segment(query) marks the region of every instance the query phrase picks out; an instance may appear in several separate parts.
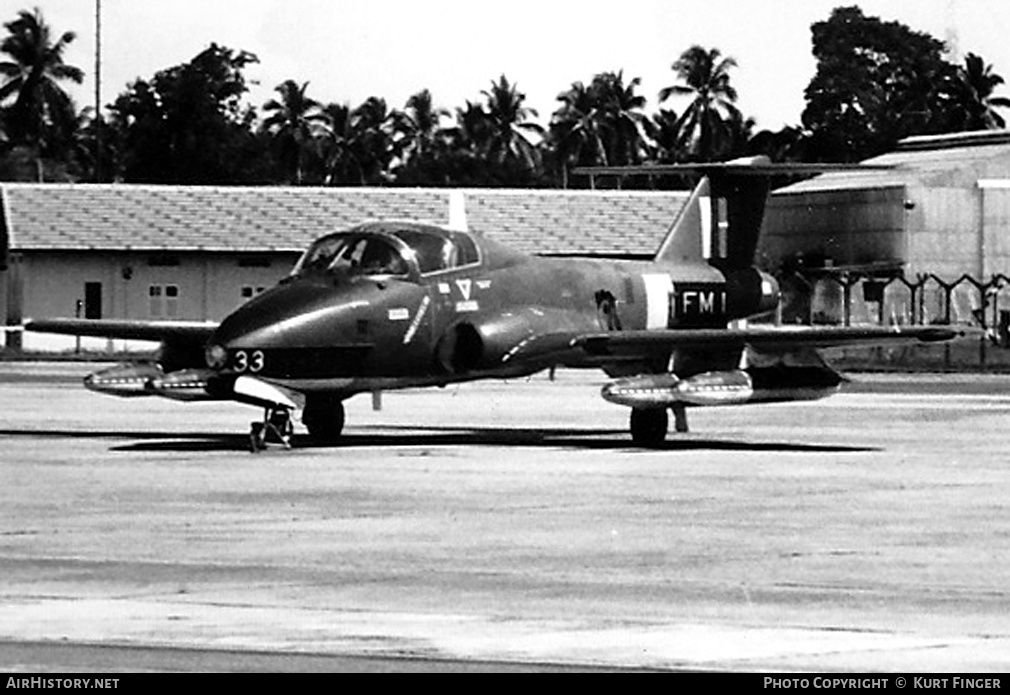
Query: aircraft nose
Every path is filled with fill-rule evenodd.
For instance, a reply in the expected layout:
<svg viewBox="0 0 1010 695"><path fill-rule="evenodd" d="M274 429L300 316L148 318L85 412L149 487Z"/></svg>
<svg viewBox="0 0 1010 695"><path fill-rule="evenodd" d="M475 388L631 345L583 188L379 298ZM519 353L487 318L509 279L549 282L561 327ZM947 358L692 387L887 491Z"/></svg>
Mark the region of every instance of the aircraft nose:
<svg viewBox="0 0 1010 695"><path fill-rule="evenodd" d="M322 283L294 283L281 286L260 295L238 309L223 321L209 342L205 355L208 366L219 371L263 377L289 378L332 377L348 373L360 360L366 348L356 341L354 330L360 313L368 308L368 302L341 294L338 302L331 288Z"/></svg>
<svg viewBox="0 0 1010 695"><path fill-rule="evenodd" d="M223 321L212 337L208 353L213 351L216 358L222 357L221 349L227 350L252 347L263 348L274 347L287 340L304 340L303 333L310 332L316 322L315 317L325 309L330 294L322 284L301 282L278 286L260 294L238 308Z"/></svg>

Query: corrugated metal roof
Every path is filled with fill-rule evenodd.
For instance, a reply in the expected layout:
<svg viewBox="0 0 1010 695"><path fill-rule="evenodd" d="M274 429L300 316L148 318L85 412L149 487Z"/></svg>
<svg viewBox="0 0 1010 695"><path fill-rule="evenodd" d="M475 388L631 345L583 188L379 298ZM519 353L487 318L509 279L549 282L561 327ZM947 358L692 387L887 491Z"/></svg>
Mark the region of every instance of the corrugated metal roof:
<svg viewBox="0 0 1010 695"><path fill-rule="evenodd" d="M858 172L831 172L775 191L775 195L787 195L816 191L898 187L911 185L938 186L974 185L981 175L992 176L994 171L1004 170L1010 177L1010 134L1006 131L990 131L979 133L964 133L951 135L910 138L901 142L897 150L865 161L865 164L895 166L894 170Z"/></svg>
<svg viewBox="0 0 1010 695"><path fill-rule="evenodd" d="M6 184L2 185L11 250L125 250L148 251L298 251L319 235L375 219L409 219L444 224L448 221L449 189L214 187L106 185ZM688 197L684 192L560 191L469 189L464 191L469 228L527 253L550 254L633 255L653 253Z"/></svg>

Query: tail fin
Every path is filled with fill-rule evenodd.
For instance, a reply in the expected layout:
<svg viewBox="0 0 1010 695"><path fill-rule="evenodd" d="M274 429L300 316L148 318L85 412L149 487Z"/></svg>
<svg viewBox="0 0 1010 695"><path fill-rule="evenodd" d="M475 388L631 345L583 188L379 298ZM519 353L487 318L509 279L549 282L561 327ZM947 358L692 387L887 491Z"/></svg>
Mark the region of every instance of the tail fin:
<svg viewBox="0 0 1010 695"><path fill-rule="evenodd" d="M725 267L738 269L751 267L754 263L771 182L770 177L740 176L727 173L713 178L714 200L725 200L726 221L725 252L723 263Z"/></svg>
<svg viewBox="0 0 1010 695"><path fill-rule="evenodd" d="M746 268L753 265L769 188L769 179L765 176L740 175L737 168L698 167L704 175L667 234L655 258L657 262L675 263L708 261L730 268Z"/></svg>
<svg viewBox="0 0 1010 695"><path fill-rule="evenodd" d="M9 242L8 231L8 223L5 217L5 211L7 208L7 202L4 198L5 194L3 190L0 190L0 271L6 270L8 266Z"/></svg>
<svg viewBox="0 0 1010 695"><path fill-rule="evenodd" d="M671 263L703 262L711 256L712 228L712 210L709 179L705 176L695 188L688 201L671 226L656 255L655 261Z"/></svg>

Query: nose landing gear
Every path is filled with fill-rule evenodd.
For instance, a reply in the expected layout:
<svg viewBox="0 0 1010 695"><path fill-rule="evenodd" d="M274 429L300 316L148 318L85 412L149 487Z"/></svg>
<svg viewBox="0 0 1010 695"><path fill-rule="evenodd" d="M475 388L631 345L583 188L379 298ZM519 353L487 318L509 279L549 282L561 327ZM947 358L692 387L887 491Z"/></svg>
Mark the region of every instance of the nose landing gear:
<svg viewBox="0 0 1010 695"><path fill-rule="evenodd" d="M265 449L269 443L276 443L281 445L286 449L291 449L291 439L293 432L293 428L290 408L278 406L271 406L264 409L264 417L262 421L255 421L251 423L249 438L250 442L250 451L255 454Z"/></svg>

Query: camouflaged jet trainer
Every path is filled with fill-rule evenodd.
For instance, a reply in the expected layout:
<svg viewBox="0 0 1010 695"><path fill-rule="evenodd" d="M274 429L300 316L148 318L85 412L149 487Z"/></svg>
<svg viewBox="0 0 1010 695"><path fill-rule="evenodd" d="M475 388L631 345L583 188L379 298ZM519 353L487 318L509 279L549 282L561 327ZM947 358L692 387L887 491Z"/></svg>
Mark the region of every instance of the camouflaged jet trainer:
<svg viewBox="0 0 1010 695"><path fill-rule="evenodd" d="M950 327L862 328L730 327L734 322L775 311L780 297L776 280L752 265L771 174L830 169L750 162L689 167L703 175L651 262L551 259L523 254L463 228L457 208L447 228L415 222L373 222L329 234L311 243L286 279L242 306L217 326L204 323L57 319L29 321L27 330L103 337L162 341L157 361L120 365L86 377L89 389L120 396L159 396L180 400L230 400L262 407L266 415L250 434L254 450L263 446L270 434L288 443L296 409L313 440L335 443L344 428L344 401L358 393L527 376L555 366L601 369L614 379L601 390L604 399L630 408L630 436L637 445L656 446L668 435L668 411L674 412L677 431L687 431L686 407L817 399L835 392L844 379L821 359L815 349L859 344L948 340L959 333Z"/></svg>

